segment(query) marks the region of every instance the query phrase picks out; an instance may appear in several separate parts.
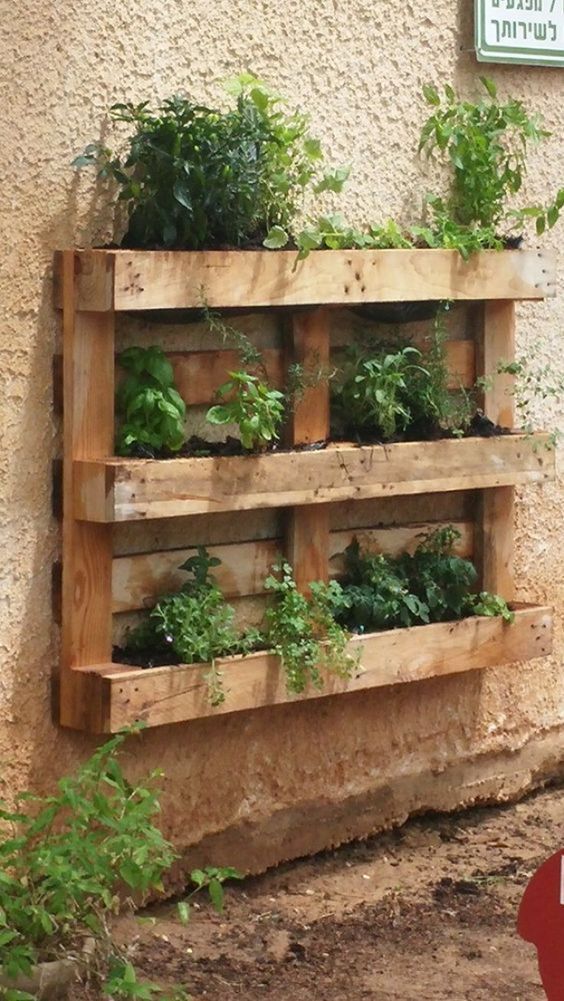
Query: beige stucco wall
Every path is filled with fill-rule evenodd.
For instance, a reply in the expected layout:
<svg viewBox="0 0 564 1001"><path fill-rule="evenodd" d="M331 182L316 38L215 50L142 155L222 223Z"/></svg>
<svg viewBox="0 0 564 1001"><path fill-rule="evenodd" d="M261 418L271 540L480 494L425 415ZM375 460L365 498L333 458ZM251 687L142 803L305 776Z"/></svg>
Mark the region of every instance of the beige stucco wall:
<svg viewBox="0 0 564 1001"><path fill-rule="evenodd" d="M50 718L50 678L59 642L51 611L51 566L59 551L59 530L50 509L51 464L60 447L59 426L52 413L51 363L58 341L58 320L51 307L51 250L96 237L99 206L88 177L73 174L69 161L98 131L108 104L116 100L154 98L183 88L199 99L216 99L217 79L249 66L311 112L314 127L337 162L352 161L353 173L343 204L353 221L406 212L422 179L414 150L424 108L419 89L425 80L468 86L478 70L472 54L471 0L439 0L426 4L396 0L134 0L66 0L62 3L2 0L0 24L0 77L4 99L0 130L1 306L0 485L0 794L49 782L93 747L93 739L56 729ZM180 848L204 839L217 857L256 867L377 828L424 807L451 808L478 798L512 795L561 768L563 725L562 639L559 631L554 657L519 668L498 670L163 729L145 734L134 750L139 767L161 766L166 771L165 824ZM562 487L552 486L520 496L517 537L518 590L521 597L563 603ZM564 69L489 68L501 88L542 111L555 136L531 161L530 196L542 199L563 183ZM562 370L563 281L556 301L520 307L519 345ZM554 426L558 408L548 405L539 411L539 422ZM563 225L544 242L557 247L564 235Z"/></svg>

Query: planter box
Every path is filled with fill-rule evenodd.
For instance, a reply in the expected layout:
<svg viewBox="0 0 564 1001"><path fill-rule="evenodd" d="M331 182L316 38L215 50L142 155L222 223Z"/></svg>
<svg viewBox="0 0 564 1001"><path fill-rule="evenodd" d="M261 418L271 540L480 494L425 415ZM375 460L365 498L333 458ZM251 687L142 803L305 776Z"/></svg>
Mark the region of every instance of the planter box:
<svg viewBox="0 0 564 1001"><path fill-rule="evenodd" d="M314 251L298 263L296 251L157 251L97 250L75 252L76 308L88 312L201 308L204 302L211 308L248 308L341 305L396 301L541 299L556 292L554 257L536 250L479 252L465 262L455 250L338 250ZM57 290L57 305L62 305L62 291Z"/></svg>
<svg viewBox="0 0 564 1001"><path fill-rule="evenodd" d="M515 607L515 621L509 625L500 618L474 617L459 621L387 631L356 638L351 641L351 648L361 648L361 666L355 676L347 681L328 675L321 690L310 688L300 696L289 695L286 690L284 673L276 656L264 652L221 660L216 663L223 674L226 699L222 705L213 708L209 703L207 686L204 677L210 666L198 665L163 667L145 670L112 664L73 669L75 691L80 698L74 700L74 710L66 703L68 716L62 719L64 725L97 733L111 733L137 720L143 720L150 727L201 718L410 682L531 659L551 653L553 612L549 607L520 605Z"/></svg>
<svg viewBox="0 0 564 1001"><path fill-rule="evenodd" d="M110 459L74 461L74 515L80 520L106 523L226 511L324 503L337 501L545 482L554 477L554 451L547 448L548 436L511 434L488 439L474 438L369 446L337 445L318 452L285 452L255 456L161 460Z"/></svg>

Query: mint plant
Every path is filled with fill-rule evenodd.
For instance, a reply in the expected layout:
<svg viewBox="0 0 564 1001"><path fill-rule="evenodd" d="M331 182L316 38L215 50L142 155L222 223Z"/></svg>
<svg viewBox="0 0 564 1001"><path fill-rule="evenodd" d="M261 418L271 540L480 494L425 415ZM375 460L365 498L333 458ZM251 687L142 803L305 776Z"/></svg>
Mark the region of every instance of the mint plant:
<svg viewBox="0 0 564 1001"><path fill-rule="evenodd" d="M184 443L184 421L187 407L174 386L174 376L172 366L160 348L154 345L146 349L134 346L118 354L118 363L127 374L118 385L116 393L116 410L119 423L116 445L118 455L138 454L151 456L163 450L173 452L178 451Z"/></svg>
<svg viewBox="0 0 564 1001"><path fill-rule="evenodd" d="M116 104L109 110L112 119L131 128L123 153L117 153L100 143L91 143L74 161L74 167L95 166L99 176L114 181L127 214L127 229L121 246L158 248L195 249L272 244L278 232L288 232L301 209L304 194L310 187L317 193L327 190L340 190L349 172L344 168L324 173L321 143L310 135L308 116L287 110L282 99L253 74L244 73L225 84L234 105L226 111L205 107L179 94L165 100L153 111L148 102Z"/></svg>
<svg viewBox="0 0 564 1001"><path fill-rule="evenodd" d="M342 605L343 597L340 585L335 580L329 583L315 582L310 583L310 597L305 596L297 590L291 566L285 561L281 561L273 567L273 573L266 578L265 588L272 593L273 599L266 612L266 642L280 658L285 673L288 691L295 694L301 694L309 684L318 689L323 685L322 671L326 670L344 678L350 677L359 659L347 651L348 633L336 622L336 616Z"/></svg>
<svg viewBox="0 0 564 1001"><path fill-rule="evenodd" d="M262 380L246 371L229 372L230 380L220 387L217 394L224 402L213 406L208 411L206 417L209 422L216 425L235 424L238 428L243 448L249 451L259 451L263 450L278 440L284 413L284 393L271 388Z"/></svg>

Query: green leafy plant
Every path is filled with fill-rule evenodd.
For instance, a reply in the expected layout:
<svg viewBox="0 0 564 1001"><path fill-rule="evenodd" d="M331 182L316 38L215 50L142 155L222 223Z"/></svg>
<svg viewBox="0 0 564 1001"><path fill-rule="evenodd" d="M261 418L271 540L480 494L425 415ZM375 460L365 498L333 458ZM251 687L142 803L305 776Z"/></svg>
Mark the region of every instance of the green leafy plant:
<svg viewBox="0 0 564 1001"><path fill-rule="evenodd" d="M125 653L135 656L151 654L158 656L169 654L181 663L210 663L207 677L211 705L220 705L225 699L221 673L215 664L218 657L247 652L255 646L259 639L256 629L240 635L234 627L234 609L226 601L210 570L220 565L220 560L210 556L204 547L198 547L198 553L185 561L180 567L191 576L178 592L163 596L156 604L145 619L127 635Z"/></svg>
<svg viewBox="0 0 564 1001"><path fill-rule="evenodd" d="M435 87L428 85L424 88L424 96L434 110L423 126L418 149L431 155L436 151L448 159L453 171L452 192L446 204L439 200L435 207L438 229L446 236L456 234L453 223L470 228L470 232L483 246L487 246L487 233L494 234L513 217L513 222L530 215L537 219L537 232L542 233L547 226L554 225L564 204L564 189L559 191L554 202L546 208L534 207L511 211L507 202L521 190L526 173L526 156L528 147L536 145L549 136L538 116L529 114L519 100L499 101L494 82L486 77L480 77L486 94L475 103L459 100L453 88L446 85L443 98Z"/></svg>
<svg viewBox="0 0 564 1001"><path fill-rule="evenodd" d="M336 412L345 428L361 434L380 435L384 440L388 440L407 428L412 418L408 400L410 380L417 376L418 380L426 377L425 369L420 365L421 353L416 347L407 346L391 350L384 347L369 353L353 345L347 352L346 361L340 377L333 383L333 395Z"/></svg>
<svg viewBox="0 0 564 1001"><path fill-rule="evenodd" d="M321 216L296 233L295 242L298 249L298 260L304 259L311 250L326 249L405 249L413 246L413 241L410 235L406 235L395 221L391 219L381 226L373 225L360 229L349 226L340 214ZM280 246L285 245L286 240Z"/></svg>
<svg viewBox="0 0 564 1001"><path fill-rule="evenodd" d="M35 963L80 954L85 938L94 937L98 946L92 963L101 971L115 953L108 930L108 918L117 910L119 885L124 884L137 894L162 889L162 877L177 856L154 822L160 808L155 784L162 774L156 771L133 785L124 775L117 754L128 734L140 730L139 724L105 742L75 774L61 779L54 794L46 796L22 794L11 811L1 804L0 817L5 829L0 841L0 968L9 978L29 973ZM16 989L8 989L5 996L13 1001L29 996Z"/></svg>
<svg viewBox="0 0 564 1001"><path fill-rule="evenodd" d="M425 224L413 226L411 230L414 239L418 244L433 249L449 249L458 251L464 260L468 260L472 254L485 249L502 250L504 246L503 240L497 236L494 226L484 226L475 222L466 224L458 221L451 215L451 210L443 199L430 195L426 197L427 219Z"/></svg>
<svg viewBox="0 0 564 1001"><path fill-rule="evenodd" d="M121 352L118 358L119 365L127 373L118 385L116 395L116 408L119 424L116 446L118 454L126 455L138 453L151 455L162 450L176 452L184 442L184 421L186 410L184 402L174 387L174 376L172 366L160 348L154 345L146 349L136 346Z"/></svg>
<svg viewBox="0 0 564 1001"><path fill-rule="evenodd" d="M445 526L427 534L412 554L404 553L397 557L361 551L357 539L345 550L345 575L342 585L342 601L338 614L339 620L355 632L361 632L402 627L432 622L456 620L471 615L501 616L508 622L513 621L514 616L503 599L486 591L476 595L472 590L478 577L473 563L456 555L453 550L461 534L452 526Z"/></svg>
<svg viewBox="0 0 564 1001"><path fill-rule="evenodd" d="M230 380L218 389L218 396L225 401L210 408L206 416L209 422L216 425L233 424L237 425L243 447L250 451L260 451L277 441L284 414L284 393L271 388L257 377L247 372L229 372Z"/></svg>
<svg viewBox="0 0 564 1001"><path fill-rule="evenodd" d="M530 359L521 358L512 361L498 360L496 375L512 375L513 380L508 392L514 399L515 403L517 426L531 436L534 430L533 409L536 402L550 400L561 402L564 398L564 377L556 375L554 362L543 365L534 365ZM559 439L559 431L555 430L550 436L549 445L554 446ZM479 380L484 388L495 380L495 376Z"/></svg>
<svg viewBox="0 0 564 1001"><path fill-rule="evenodd" d="M128 225L122 246L199 249L225 246L242 247L264 242L270 247L278 231L287 232L301 208L304 192L310 187L316 192L341 189L348 173L343 167L325 174L322 169L323 155L319 141L310 136L308 116L286 110L283 100L253 74L245 73L227 82L226 89L235 104L227 112L204 107L176 94L152 111L147 102L112 105L111 118L133 128L122 155L99 143L91 143L74 162L75 167L95 165L100 176L113 179L119 190L119 200L127 209Z"/></svg>
<svg viewBox="0 0 564 1001"><path fill-rule="evenodd" d="M265 588L273 594L273 600L266 612L266 642L279 656L285 672L288 691L297 694L302 693L310 682L315 688L323 687L322 671L326 670L342 677L350 677L359 659L347 651L348 634L337 622L335 617L341 606L343 597L340 585L335 580L329 583L315 582L310 583L310 597L305 596L297 590L291 566L285 560L273 566L273 573L266 579Z"/></svg>

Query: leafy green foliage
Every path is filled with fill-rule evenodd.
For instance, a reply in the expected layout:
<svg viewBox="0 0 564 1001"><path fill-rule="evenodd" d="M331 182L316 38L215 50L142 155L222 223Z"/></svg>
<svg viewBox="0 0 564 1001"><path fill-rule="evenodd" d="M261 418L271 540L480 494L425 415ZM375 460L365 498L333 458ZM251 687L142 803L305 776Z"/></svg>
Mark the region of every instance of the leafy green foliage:
<svg viewBox="0 0 564 1001"><path fill-rule="evenodd" d="M354 345L347 351L347 360L339 380L334 383L334 400L337 411L346 428L362 433L379 434L386 440L394 437L398 432L406 429L411 419L411 412L408 405L409 382L413 375L421 376L425 370L414 363L421 359L421 351L409 345L391 352L382 347L379 352L369 355Z"/></svg>
<svg viewBox="0 0 564 1001"><path fill-rule="evenodd" d="M209 422L215 424L237 424L243 447L250 451L260 451L277 441L284 414L283 393L270 387L256 376L244 371L228 373L231 379L218 390L218 396L225 401L210 408L206 415Z"/></svg>
<svg viewBox="0 0 564 1001"><path fill-rule="evenodd" d="M345 551L346 571L342 587L342 603L338 613L338 619L355 632L367 632L434 622L455 620L471 615L500 615L507 621L512 621L514 616L501 597L484 592L476 595L471 591L477 580L477 573L472 563L455 555L452 549L461 535L451 525L427 534L413 554L403 553L398 557L361 552L356 539Z"/></svg>
<svg viewBox="0 0 564 1001"><path fill-rule="evenodd" d="M116 754L128 734L124 731L108 741L73 775L59 780L56 793L43 797L26 794L21 796L14 810L0 809L0 818L7 829L0 842L0 966L8 976L27 974L35 962L56 958L77 947L81 937L93 935L109 949L105 919L117 908L119 884L124 883L136 893L160 889L162 876L175 859L175 853L153 822L160 809L154 783L161 773L155 771L145 779L132 785L124 775Z"/></svg>
<svg viewBox="0 0 564 1001"><path fill-rule="evenodd" d="M204 547L199 547L197 555L190 557L181 566L191 577L177 593L166 595L159 600L145 619L128 634L125 649L128 654L137 655L151 653L158 655L168 652L182 663L210 663L210 668L207 677L211 705L220 705L225 699L221 675L215 662L218 657L246 652L255 646L259 638L256 630L240 635L234 627L234 610L226 601L210 570L221 564L217 558L209 556Z"/></svg>
<svg viewBox="0 0 564 1001"><path fill-rule="evenodd" d="M104 995L113 1001L154 1001L191 1001L190 996L181 988L163 988L151 982L139 980L133 964L127 958L117 955L112 957L109 966L108 975L104 984Z"/></svg>
<svg viewBox="0 0 564 1001"><path fill-rule="evenodd" d="M432 154L436 151L448 159L453 171L452 193L446 204L439 200L435 208L438 231L445 238L460 240L462 233L451 224L469 228L469 234L483 246L488 246L487 233L494 234L512 216L521 220L528 215L536 216L539 234L546 226L554 225L564 204L564 189L558 192L554 203L546 208L530 207L511 213L507 202L520 191L526 174L527 147L536 145L549 135L538 116L528 114L522 102L515 100L500 103L495 85L489 78L480 77L486 94L476 103L459 100L452 87L446 85L443 98L433 86L424 87L424 96L433 109L421 132L419 150ZM473 249L463 242L467 253Z"/></svg>
<svg viewBox="0 0 564 1001"><path fill-rule="evenodd" d="M223 884L228 880L234 879L238 880L243 878L242 874L233 867L216 867L208 866L202 869L196 869L191 872L190 878L195 888L190 894L188 899L203 890L207 890L211 904L218 913L222 913L224 906L224 895Z"/></svg>
<svg viewBox="0 0 564 1001"><path fill-rule="evenodd" d="M426 196L427 216L426 224L413 226L411 232L418 244L433 249L450 249L458 251L464 260L468 260L472 254L485 249L502 250L504 245L502 240L498 237L493 226L484 226L477 222L463 223L454 218L448 205L440 197Z"/></svg>
<svg viewBox="0 0 564 1001"><path fill-rule="evenodd" d="M324 249L405 249L413 246L413 241L409 235L404 234L398 224L392 219L380 226L372 225L362 230L349 226L340 214L321 216L296 234L295 241L298 248L298 259L304 259L311 250Z"/></svg>
<svg viewBox="0 0 564 1001"><path fill-rule="evenodd" d="M513 383L509 393L514 397L518 427L530 434L534 429L532 412L534 406L537 401L553 400L560 403L564 398L564 377L556 375L554 362L543 365L533 365L529 359L522 358L511 361L498 360L497 375L509 375L513 377Z"/></svg>
<svg viewBox="0 0 564 1001"><path fill-rule="evenodd" d="M119 365L128 373L118 385L116 395L116 409L120 422L116 445L118 455L128 455L140 450L152 452L163 450L177 451L184 443L184 421L186 410L184 402L174 387L174 379L172 366L160 348L154 345L146 349L139 347L132 347L122 352L118 357Z"/></svg>
<svg viewBox="0 0 564 1001"><path fill-rule="evenodd" d="M132 247L201 249L225 246L242 247L264 241L270 247L277 231L287 231L300 209L304 192L311 187L316 192L340 190L349 172L343 168L324 174L322 170L323 154L319 140L310 137L308 116L286 110L282 99L251 73L243 74L228 82L226 88L235 105L225 112L204 107L178 95L164 101L154 112L146 101L140 104L115 104L111 109L112 119L133 127L123 156L98 143L90 144L74 162L77 167L96 165L100 176L113 179L119 189L119 200L127 207L128 228L122 245Z"/></svg>
<svg viewBox="0 0 564 1001"><path fill-rule="evenodd" d="M273 567L273 574L267 577L264 587L273 594L273 600L266 612L266 642L279 656L286 675L288 691L298 694L304 691L309 683L319 689L322 685L322 671L326 670L345 678L350 676L359 660L347 652L348 635L336 621L335 617L342 604L342 589L335 580L327 585L321 582L310 583L310 597L306 597L297 590L291 566L284 560Z"/></svg>

